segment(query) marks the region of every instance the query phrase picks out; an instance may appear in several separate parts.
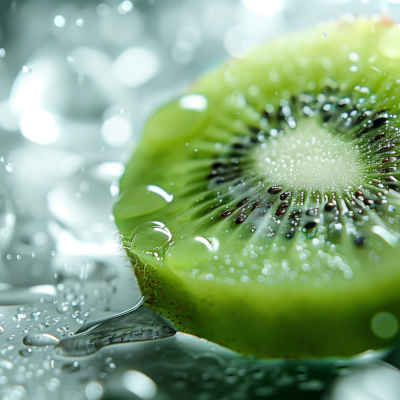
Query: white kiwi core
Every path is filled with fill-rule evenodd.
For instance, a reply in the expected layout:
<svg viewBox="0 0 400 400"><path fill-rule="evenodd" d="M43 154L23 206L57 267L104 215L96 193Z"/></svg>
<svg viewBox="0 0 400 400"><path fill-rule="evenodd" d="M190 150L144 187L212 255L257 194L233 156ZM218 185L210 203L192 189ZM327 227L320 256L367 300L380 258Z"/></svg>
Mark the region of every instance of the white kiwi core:
<svg viewBox="0 0 400 400"><path fill-rule="evenodd" d="M362 183L363 171L363 165L360 152L357 148L345 139L340 137L340 133L333 134L320 126L313 117L307 120L301 119L294 128L286 128L283 134L272 136L256 150L255 159L259 172L266 175L266 181L277 186L284 186L285 189L315 191L344 191L356 188Z"/></svg>

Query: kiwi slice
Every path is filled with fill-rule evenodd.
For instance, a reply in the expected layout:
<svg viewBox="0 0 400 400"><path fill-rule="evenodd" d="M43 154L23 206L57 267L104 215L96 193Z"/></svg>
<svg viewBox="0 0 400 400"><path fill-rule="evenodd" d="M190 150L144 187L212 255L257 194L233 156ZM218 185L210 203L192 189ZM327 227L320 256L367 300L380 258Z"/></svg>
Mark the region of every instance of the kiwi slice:
<svg viewBox="0 0 400 400"><path fill-rule="evenodd" d="M400 301L400 248L399 244L400 172L397 166L400 158L400 28L387 20L346 17L291 36L274 39L241 59L235 59L200 78L187 93L158 110L147 122L141 142L127 166L121 181L121 193L114 207L115 219L147 304L170 320L179 330L197 335L242 353L263 357L297 357L350 356L367 350L384 348L399 339Z"/></svg>

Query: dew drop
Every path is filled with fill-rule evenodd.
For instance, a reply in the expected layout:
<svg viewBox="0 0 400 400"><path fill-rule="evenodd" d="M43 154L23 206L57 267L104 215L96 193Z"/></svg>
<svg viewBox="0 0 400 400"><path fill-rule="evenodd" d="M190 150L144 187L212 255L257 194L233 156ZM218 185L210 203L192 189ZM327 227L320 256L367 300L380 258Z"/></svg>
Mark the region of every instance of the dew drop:
<svg viewBox="0 0 400 400"><path fill-rule="evenodd" d="M394 337L398 333L399 325L397 318L392 314L388 312L380 312L373 316L371 323L371 327L374 334L378 337L382 339L390 339Z"/></svg>
<svg viewBox="0 0 400 400"><path fill-rule="evenodd" d="M151 221L153 222L148 222L138 225L132 233L132 239L130 248L134 254L147 253L153 253L157 257L162 257L164 250L172 240L172 235L168 229L163 223L155 221Z"/></svg>

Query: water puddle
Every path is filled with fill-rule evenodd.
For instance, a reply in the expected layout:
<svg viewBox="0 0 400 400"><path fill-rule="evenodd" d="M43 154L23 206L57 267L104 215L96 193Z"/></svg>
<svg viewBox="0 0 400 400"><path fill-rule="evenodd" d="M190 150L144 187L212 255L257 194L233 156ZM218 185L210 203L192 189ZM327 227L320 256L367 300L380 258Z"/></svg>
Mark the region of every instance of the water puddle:
<svg viewBox="0 0 400 400"><path fill-rule="evenodd" d="M144 341L164 338L175 335L176 330L170 322L150 309L144 306L140 306L139 308L125 315L112 317L91 327L86 331L64 339L55 346L55 350L58 354L66 356L84 356L95 353L102 348L111 344Z"/></svg>

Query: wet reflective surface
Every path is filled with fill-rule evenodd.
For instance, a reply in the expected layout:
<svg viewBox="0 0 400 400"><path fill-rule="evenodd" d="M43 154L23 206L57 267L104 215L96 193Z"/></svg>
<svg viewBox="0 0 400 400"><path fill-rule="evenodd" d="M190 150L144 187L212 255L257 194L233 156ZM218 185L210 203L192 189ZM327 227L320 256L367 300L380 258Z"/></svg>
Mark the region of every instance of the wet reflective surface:
<svg viewBox="0 0 400 400"><path fill-rule="evenodd" d="M303 28L346 12L359 14L390 13L398 20L400 7L395 1L352 0L274 1L214 1L196 2L148 0L126 1L87 1L3 0L0 10L0 399L63 399L86 400L109 399L218 399L297 398L333 400L348 398L392 400L398 398L400 351L364 355L354 360L293 361L256 359L242 356L204 340L180 333L166 320L144 307L118 317L114 316L134 306L141 297L128 260L119 244L110 209L119 195L118 180L124 170L123 166L137 142L144 123L156 108L174 98L200 74L230 56L241 57L253 46L269 37ZM143 229L152 230L152 242L142 242L139 230L132 243L137 251L156 251L170 239L167 227L156 221ZM180 107L194 125L200 122L209 105L203 96L184 96L170 107ZM143 187L145 193L151 192L154 199L131 213L141 213L147 207L161 207L171 200L167 188ZM195 237L192 246L213 247L205 238ZM392 36L384 50L394 55L396 37ZM380 321L388 316L378 314L375 327L380 333ZM97 324L77 333L87 322L101 321Z"/></svg>

